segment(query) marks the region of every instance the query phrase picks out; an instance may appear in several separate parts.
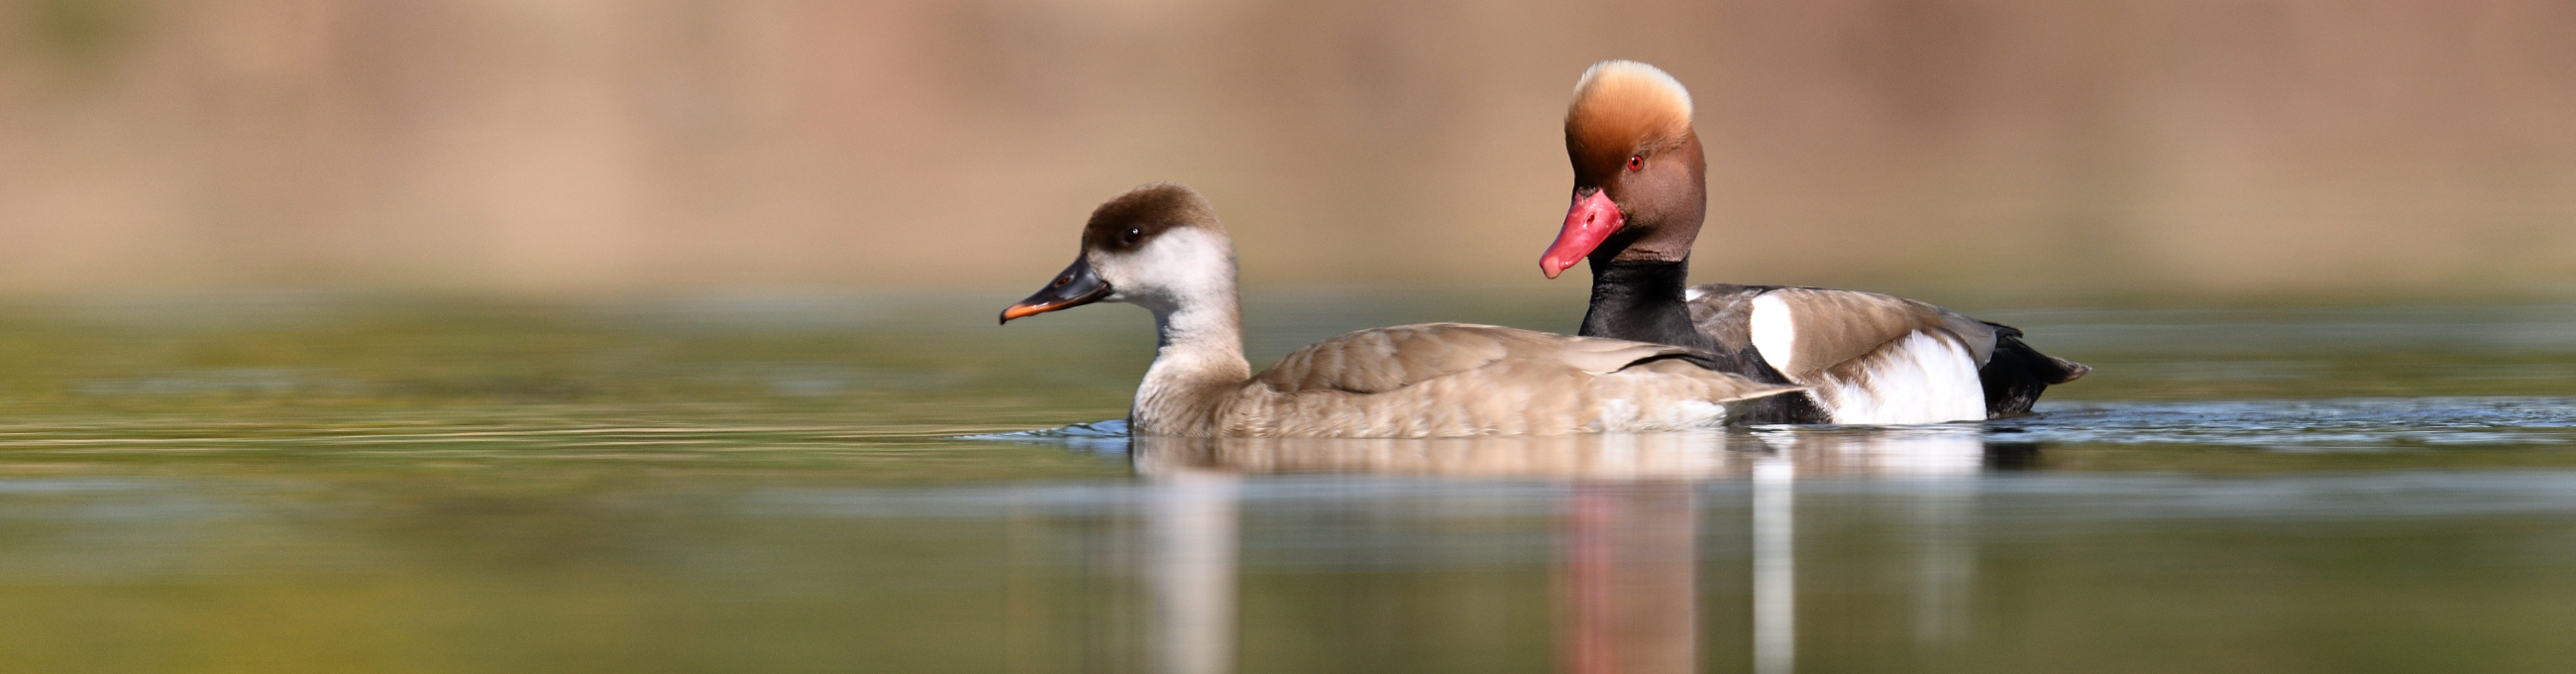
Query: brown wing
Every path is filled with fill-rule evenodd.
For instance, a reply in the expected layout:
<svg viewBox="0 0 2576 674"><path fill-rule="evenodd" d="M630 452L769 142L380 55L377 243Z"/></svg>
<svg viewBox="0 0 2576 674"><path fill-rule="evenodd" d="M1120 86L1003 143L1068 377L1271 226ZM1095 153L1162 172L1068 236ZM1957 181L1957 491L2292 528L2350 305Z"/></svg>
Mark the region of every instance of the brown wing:
<svg viewBox="0 0 2576 674"><path fill-rule="evenodd" d="M1795 379L1864 357L1917 331L1948 334L1967 347L1980 366L1991 359L1997 335L1990 325L1934 305L1876 293L1799 287L1708 285L1690 288L1692 310L1697 327L1717 340L1722 349L1733 351L1752 345L1753 317L1762 301L1778 301L1791 325L1796 339L1787 353L1764 353L1765 361Z"/></svg>
<svg viewBox="0 0 2576 674"><path fill-rule="evenodd" d="M1613 372L1642 361L1690 353L1684 348L1620 340L1569 336L1493 326L1447 323L1431 323L1362 330L1330 338L1290 354L1255 379L1272 390L1286 393L1327 390L1366 394L1391 391L1440 377L1476 370L1507 360L1554 361L1594 374Z"/></svg>
<svg viewBox="0 0 2576 674"><path fill-rule="evenodd" d="M1752 347L1748 329L1752 298L1781 287L1775 286L1751 286L1715 283L1691 287L1686 290L1687 304L1695 327L1713 339L1721 353L1734 354Z"/></svg>

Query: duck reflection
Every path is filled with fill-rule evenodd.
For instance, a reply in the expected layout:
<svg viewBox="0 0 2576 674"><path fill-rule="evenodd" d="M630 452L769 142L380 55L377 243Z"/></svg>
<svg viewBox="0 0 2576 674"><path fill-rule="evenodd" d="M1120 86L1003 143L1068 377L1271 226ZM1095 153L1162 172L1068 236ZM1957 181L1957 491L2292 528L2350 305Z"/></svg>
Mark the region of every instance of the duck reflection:
<svg viewBox="0 0 2576 674"><path fill-rule="evenodd" d="M1688 672L1697 670L1697 505L1695 491L1687 481L1654 480L1629 483L1590 481L1578 483L1566 509L1560 554L1558 614L1562 617L1559 644L1564 671L1582 674Z"/></svg>
<svg viewBox="0 0 2576 674"><path fill-rule="evenodd" d="M1914 618L1917 639L1948 639L1961 630L1974 564L1966 529L1974 490L1967 479L1988 470L2034 465L2036 447L1989 442L1975 425L1892 429L1770 428L1701 433L1503 438L1406 439L1134 438L1129 451L1135 470L1152 484L1143 583L1152 596L1152 658L1162 673L1205 674L1231 671L1235 641L1239 476L1249 474L1365 474L1571 479L1571 493L1563 507L1555 565L1560 670L1579 674L1691 672L1699 670L1700 483L1747 478L1752 486L1752 651L1748 657L1757 673L1782 674L1796 670L1795 483L1802 479L1868 477L1930 478L1908 492L1919 533Z"/></svg>
<svg viewBox="0 0 2576 674"><path fill-rule="evenodd" d="M1235 641L1235 621L1238 479L1230 473L1182 468L1159 473L1148 513L1145 581L1151 607L1152 658L1158 672L1177 674L1214 674L1230 671Z"/></svg>

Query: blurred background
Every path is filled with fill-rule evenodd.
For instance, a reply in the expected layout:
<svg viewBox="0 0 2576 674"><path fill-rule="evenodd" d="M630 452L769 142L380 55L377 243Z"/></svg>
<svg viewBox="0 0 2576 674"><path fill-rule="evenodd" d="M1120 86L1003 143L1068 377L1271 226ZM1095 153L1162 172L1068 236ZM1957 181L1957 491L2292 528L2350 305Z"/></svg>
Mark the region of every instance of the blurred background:
<svg viewBox="0 0 2576 674"><path fill-rule="evenodd" d="M1711 223L1699 246L1696 278L1917 290L2195 297L2560 296L2576 290L2576 7L2559 0L2186 1L1908 0L1393 3L1340 0L404 0L0 0L0 294L307 287L550 294L739 288L1036 284L1071 257L1080 220L1097 201L1145 180L1181 180L1208 193L1237 236L1249 282L1539 283L1534 260L1560 223L1569 182L1559 127L1566 96L1586 65L1608 57L1657 63L1691 87L1711 164Z"/></svg>
<svg viewBox="0 0 2576 674"><path fill-rule="evenodd" d="M2576 3L2568 0L1654 0L0 0L0 654L0 671L515 672L1011 671L1173 671L1624 671L2291 672L2556 671L2576 653L2576 373ZM1114 428L1156 343L1136 309L1077 311L996 329L993 312L1061 270L1093 205L1140 182L1177 179L1208 194L1240 243L1252 363L1353 328L1438 319L1571 331L1589 278L1542 281L1535 263L1568 205L1561 114L1579 73L1607 57L1658 63L1695 92L1712 193L1695 278L1893 290L2029 329L2032 345L2098 369L2048 394L2043 415L1951 428L1732 431L1565 442L1128 443Z"/></svg>

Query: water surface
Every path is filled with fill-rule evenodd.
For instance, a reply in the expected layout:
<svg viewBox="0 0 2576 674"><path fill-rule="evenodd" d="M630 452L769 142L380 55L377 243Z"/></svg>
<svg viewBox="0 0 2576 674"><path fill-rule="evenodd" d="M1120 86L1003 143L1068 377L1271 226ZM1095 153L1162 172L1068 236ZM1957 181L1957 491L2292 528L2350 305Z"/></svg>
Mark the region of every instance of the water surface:
<svg viewBox="0 0 2576 674"><path fill-rule="evenodd" d="M1979 310L2098 370L2019 420L1896 429L1816 428L1529 440L1129 442L1113 424L1060 428L1119 417L1152 346L1142 312L1106 306L992 326L1009 293L881 293L533 303L423 301L320 294L126 298L0 308L0 634L13 669L27 671L900 671L904 672L2537 671L2576 656L2576 306ZM1469 320L1565 331L1581 298L1432 288L1273 291L1247 301L1256 362L1347 329L1419 320Z"/></svg>

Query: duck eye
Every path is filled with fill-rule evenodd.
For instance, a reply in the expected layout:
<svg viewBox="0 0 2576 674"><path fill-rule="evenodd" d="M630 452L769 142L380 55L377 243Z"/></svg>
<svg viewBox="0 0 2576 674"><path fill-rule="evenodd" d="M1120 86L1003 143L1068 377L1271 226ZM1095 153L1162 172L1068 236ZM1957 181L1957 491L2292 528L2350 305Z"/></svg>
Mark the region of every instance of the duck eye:
<svg viewBox="0 0 2576 674"><path fill-rule="evenodd" d="M1121 242L1124 244L1133 244L1139 241L1143 235L1141 228L1132 227L1125 230L1121 235Z"/></svg>
<svg viewBox="0 0 2576 674"><path fill-rule="evenodd" d="M1628 170L1633 171L1639 171L1643 169L1644 159L1641 153L1630 157L1627 163Z"/></svg>

